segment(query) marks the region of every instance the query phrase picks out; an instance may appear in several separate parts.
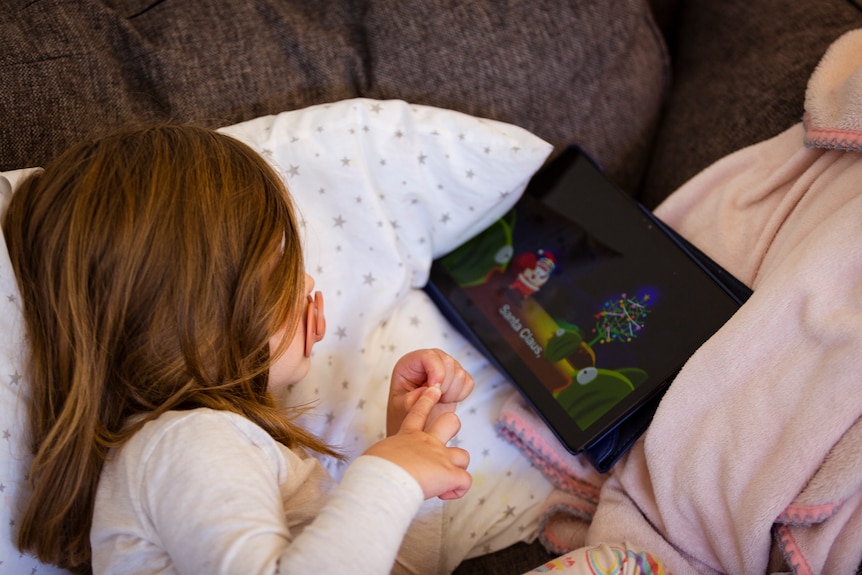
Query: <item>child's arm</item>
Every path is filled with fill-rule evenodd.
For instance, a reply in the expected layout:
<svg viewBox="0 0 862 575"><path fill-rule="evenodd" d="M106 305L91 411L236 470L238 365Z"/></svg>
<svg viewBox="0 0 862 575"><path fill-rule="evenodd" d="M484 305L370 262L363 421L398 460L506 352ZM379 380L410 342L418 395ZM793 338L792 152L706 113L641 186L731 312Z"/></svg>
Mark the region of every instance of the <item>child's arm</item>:
<svg viewBox="0 0 862 575"><path fill-rule="evenodd" d="M324 471L314 458L303 459L276 443L262 429L236 414L204 409L167 413L138 432L107 465L100 480L92 537L95 573L131 572L139 566L172 565L176 573L387 573L391 567L406 531L425 497L461 493L469 487L466 452L442 445L458 429L455 414L422 431L439 394L435 388L414 405L397 436L388 438L352 463L330 495Z"/></svg>
<svg viewBox="0 0 862 575"><path fill-rule="evenodd" d="M433 423L442 413L453 412L457 403L465 399L472 391L474 384L472 377L453 357L438 349L428 349L411 352L405 355L395 365L391 379L387 418L387 435L391 436L397 433L407 414L421 395L424 388L437 385L442 393L438 404L434 406L428 421Z"/></svg>

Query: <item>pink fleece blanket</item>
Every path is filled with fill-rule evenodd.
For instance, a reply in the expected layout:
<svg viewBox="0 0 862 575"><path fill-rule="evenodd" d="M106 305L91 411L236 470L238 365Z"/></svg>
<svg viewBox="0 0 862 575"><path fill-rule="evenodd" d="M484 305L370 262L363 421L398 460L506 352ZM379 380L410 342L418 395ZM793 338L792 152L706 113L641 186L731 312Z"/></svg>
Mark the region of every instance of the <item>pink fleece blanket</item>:
<svg viewBox="0 0 862 575"><path fill-rule="evenodd" d="M587 528L594 515L599 499L600 490L606 476L599 473L582 457L573 457L526 403L517 391L505 401L497 425L497 432L508 441L516 445L551 482L555 489L546 501L539 527L539 538L544 547L552 553L563 554L581 546L585 540Z"/></svg>
<svg viewBox="0 0 862 575"><path fill-rule="evenodd" d="M657 209L656 214L755 290L753 296L728 323L690 359L667 392L647 433L606 477L587 476L580 460L545 445L538 451L522 441L522 447L557 475L555 500L549 501L544 536L565 547L625 541L656 554L673 573L766 573L791 569L795 573L854 573L862 560L862 153L862 30L848 33L832 45L809 82L804 122L773 138L722 159L686 184ZM511 437L543 437L541 421L510 402L500 416L500 429ZM584 498L566 487L585 483L602 489L592 518L574 512L562 520L554 509L562 499L583 512ZM581 521L577 529L566 524Z"/></svg>

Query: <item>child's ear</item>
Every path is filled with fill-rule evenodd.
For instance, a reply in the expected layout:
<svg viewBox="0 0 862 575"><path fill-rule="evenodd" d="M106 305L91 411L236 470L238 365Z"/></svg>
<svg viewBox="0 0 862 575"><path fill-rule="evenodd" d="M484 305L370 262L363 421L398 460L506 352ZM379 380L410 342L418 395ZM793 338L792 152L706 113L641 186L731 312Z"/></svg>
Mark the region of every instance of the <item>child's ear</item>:
<svg viewBox="0 0 862 575"><path fill-rule="evenodd" d="M318 291L312 296L308 294L308 304L306 328L305 349L305 356L310 357L313 345L324 338L326 325L324 311L324 303L322 293Z"/></svg>

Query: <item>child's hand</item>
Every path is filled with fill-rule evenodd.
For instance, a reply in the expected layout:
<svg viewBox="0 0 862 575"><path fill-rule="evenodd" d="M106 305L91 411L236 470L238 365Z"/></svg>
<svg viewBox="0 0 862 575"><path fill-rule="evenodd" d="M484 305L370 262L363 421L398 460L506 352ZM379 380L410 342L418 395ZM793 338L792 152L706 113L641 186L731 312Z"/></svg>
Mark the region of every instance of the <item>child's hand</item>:
<svg viewBox="0 0 862 575"><path fill-rule="evenodd" d="M460 420L454 412L443 413L429 424L429 417L441 398L441 388L434 386L421 389L419 394L396 433L371 446L365 453L386 459L401 467L418 481L426 499L436 496L444 500L461 498L469 489L473 480L466 470L469 463L469 454L462 449L445 445L460 430Z"/></svg>
<svg viewBox="0 0 862 575"><path fill-rule="evenodd" d="M436 385L440 387L442 394L438 404L434 406L428 421L433 423L441 414L454 411L457 403L463 400L472 392L474 383L472 378L454 358L439 349L427 349L411 352L403 356L395 365L391 380L389 400L387 412L387 435L391 436L398 431L404 418L421 395L424 388Z"/></svg>

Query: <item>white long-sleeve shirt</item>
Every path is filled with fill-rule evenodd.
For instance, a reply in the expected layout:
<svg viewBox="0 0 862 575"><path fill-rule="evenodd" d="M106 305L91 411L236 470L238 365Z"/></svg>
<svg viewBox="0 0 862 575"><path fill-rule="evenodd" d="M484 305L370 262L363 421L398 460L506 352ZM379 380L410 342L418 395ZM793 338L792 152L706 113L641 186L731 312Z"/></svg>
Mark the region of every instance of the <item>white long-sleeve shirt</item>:
<svg viewBox="0 0 862 575"><path fill-rule="evenodd" d="M337 486L315 458L300 455L275 441L257 425L236 414L205 409L168 413L147 424L119 449L112 452L100 478L91 533L94 574L187 574L354 573L389 573L406 531L424 498L419 484L399 466L375 456L360 456L349 467Z"/></svg>

